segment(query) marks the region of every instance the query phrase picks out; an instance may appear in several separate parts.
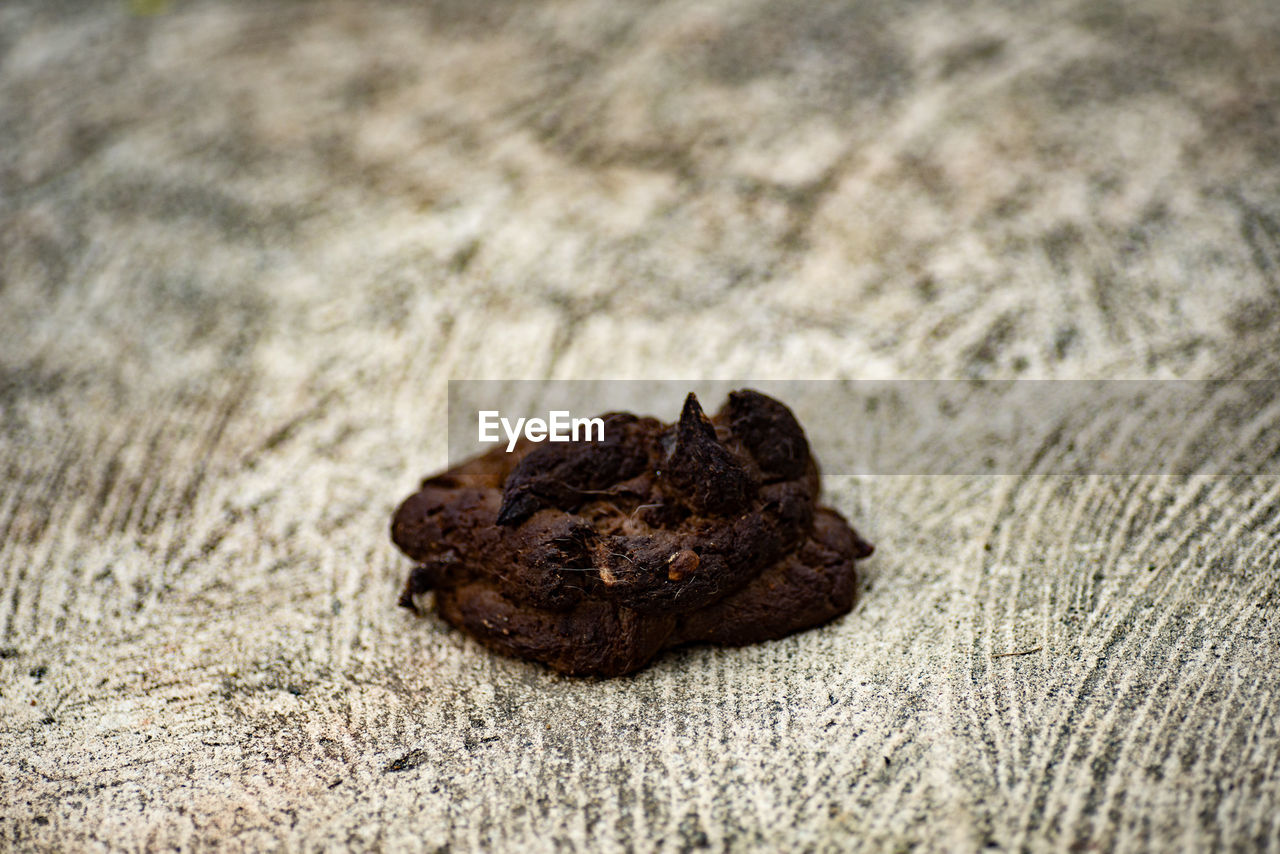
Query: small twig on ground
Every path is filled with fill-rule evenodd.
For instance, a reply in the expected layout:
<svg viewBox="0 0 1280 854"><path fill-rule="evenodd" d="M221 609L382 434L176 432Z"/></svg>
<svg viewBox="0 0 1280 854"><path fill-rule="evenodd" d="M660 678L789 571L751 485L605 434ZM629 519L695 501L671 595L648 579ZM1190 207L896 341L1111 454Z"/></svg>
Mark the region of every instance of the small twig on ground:
<svg viewBox="0 0 1280 854"><path fill-rule="evenodd" d="M1042 651L1042 646L1038 646L1029 650L999 653L993 653L990 657L994 659L999 658L1027 655Z"/></svg>

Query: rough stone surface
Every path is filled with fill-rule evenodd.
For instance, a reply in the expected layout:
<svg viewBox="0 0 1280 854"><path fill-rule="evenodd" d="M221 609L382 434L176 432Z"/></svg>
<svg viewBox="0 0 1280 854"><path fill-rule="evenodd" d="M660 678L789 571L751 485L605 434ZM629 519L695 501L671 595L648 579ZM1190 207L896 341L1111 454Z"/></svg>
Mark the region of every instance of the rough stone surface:
<svg viewBox="0 0 1280 854"><path fill-rule="evenodd" d="M583 682L500 657L394 606L407 565L385 536L390 512L423 473L444 468L446 379L496 377L1276 377L1280 297L1280 6L1272 2L727 2L172 2L167 13L143 18L121 3L15 0L0 5L0 841L4 849L767 850L781 849L1280 850L1280 484L1273 478L827 477L823 495L877 545L853 613L820 630L745 649L687 648L624 680Z"/></svg>

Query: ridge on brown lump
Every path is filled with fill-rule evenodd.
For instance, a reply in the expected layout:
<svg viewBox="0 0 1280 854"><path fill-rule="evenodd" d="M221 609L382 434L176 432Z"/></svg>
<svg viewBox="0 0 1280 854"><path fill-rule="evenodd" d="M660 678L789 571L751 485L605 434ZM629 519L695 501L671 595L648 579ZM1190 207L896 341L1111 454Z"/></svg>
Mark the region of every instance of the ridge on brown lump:
<svg viewBox="0 0 1280 854"><path fill-rule="evenodd" d="M419 565L410 573L400 604L417 611L416 596L434 590L435 611L448 622L502 653L539 661L567 674L613 676L640 669L664 648L695 641L737 645L778 637L826 622L850 610L856 594L855 562L873 551L836 511L816 505L821 483L802 428L785 404L752 390L739 390L709 419L691 393L675 425L626 413L604 414L604 440L538 444L523 441L510 453L500 447L429 479L395 511L391 530L393 542Z"/></svg>

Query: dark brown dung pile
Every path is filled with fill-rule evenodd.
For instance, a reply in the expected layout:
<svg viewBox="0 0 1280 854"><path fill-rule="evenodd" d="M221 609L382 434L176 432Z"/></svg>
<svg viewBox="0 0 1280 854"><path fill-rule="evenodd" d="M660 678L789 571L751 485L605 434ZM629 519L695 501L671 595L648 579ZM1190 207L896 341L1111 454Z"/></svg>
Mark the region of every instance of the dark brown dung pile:
<svg viewBox="0 0 1280 854"><path fill-rule="evenodd" d="M695 641L739 645L778 637L826 622L851 610L856 590L855 561L873 550L836 511L817 505L821 481L802 429L786 405L755 391L734 391L714 418L707 417L691 393L675 425L626 413L606 414L604 440L535 445L525 441L509 454L502 446L428 480L397 509L392 526L393 542L418 564L409 577L401 603L414 608L417 595L434 590L435 608L444 619L500 652L539 661L569 674L614 676L640 669L664 648Z"/></svg>

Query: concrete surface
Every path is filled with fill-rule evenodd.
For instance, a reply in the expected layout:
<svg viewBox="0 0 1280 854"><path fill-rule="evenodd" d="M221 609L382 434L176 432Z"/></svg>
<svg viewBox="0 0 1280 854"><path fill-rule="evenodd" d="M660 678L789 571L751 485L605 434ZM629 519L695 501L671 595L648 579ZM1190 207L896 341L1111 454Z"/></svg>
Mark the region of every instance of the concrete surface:
<svg viewBox="0 0 1280 854"><path fill-rule="evenodd" d="M687 649L623 681L577 681L489 654L432 618L418 620L393 605L407 565L386 538L392 506L443 459L447 378L1276 377L1280 305L1280 7L1270 2L1007 3L623 2L193 2L145 17L125 3L13 0L0 10L0 848L29 851L314 850L1280 850L1280 484L1272 477L830 477L828 496L878 544L856 612L824 629L744 650Z"/></svg>

